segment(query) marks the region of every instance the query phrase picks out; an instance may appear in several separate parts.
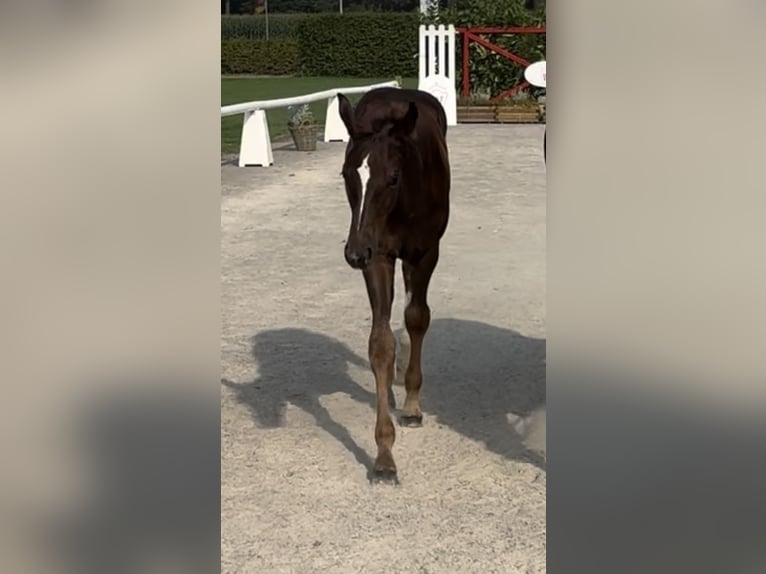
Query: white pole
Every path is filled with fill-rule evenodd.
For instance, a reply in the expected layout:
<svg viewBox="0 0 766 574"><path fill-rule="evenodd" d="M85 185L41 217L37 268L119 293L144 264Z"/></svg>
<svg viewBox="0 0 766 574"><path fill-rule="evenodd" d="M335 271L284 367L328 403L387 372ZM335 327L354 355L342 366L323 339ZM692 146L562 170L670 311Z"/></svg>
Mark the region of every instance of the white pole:
<svg viewBox="0 0 766 574"><path fill-rule="evenodd" d="M270 40L269 39L269 19L268 4L268 0L264 0L265 16L265 23L266 41Z"/></svg>
<svg viewBox="0 0 766 574"><path fill-rule="evenodd" d="M426 79L426 57L427 45L426 26L421 24L419 27L419 54L418 52L419 69L418 78L421 83Z"/></svg>
<svg viewBox="0 0 766 574"><path fill-rule="evenodd" d="M342 14L343 14L343 0L339 0L339 13Z"/></svg>
<svg viewBox="0 0 766 574"><path fill-rule="evenodd" d="M442 76L446 76L446 55L445 41L447 38L447 31L443 24L439 24L437 33L436 33L438 40L438 74Z"/></svg>

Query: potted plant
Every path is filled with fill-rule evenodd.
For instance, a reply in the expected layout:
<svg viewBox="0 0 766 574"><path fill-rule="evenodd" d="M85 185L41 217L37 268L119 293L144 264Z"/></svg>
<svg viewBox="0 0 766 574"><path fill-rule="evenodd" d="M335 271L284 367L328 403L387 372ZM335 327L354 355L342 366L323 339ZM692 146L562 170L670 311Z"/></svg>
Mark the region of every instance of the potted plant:
<svg viewBox="0 0 766 574"><path fill-rule="evenodd" d="M294 142L297 150L302 151L312 151L316 149L318 129L317 122L307 103L300 106L290 106L288 109L289 115L288 128Z"/></svg>

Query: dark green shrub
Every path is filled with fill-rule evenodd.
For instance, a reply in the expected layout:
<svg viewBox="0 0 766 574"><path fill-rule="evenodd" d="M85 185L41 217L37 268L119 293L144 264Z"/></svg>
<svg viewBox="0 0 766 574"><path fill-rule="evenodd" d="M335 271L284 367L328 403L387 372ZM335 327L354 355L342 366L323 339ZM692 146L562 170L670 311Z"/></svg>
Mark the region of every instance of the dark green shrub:
<svg viewBox="0 0 766 574"><path fill-rule="evenodd" d="M297 29L298 55L301 74L312 76L387 77L397 76L412 77L417 75L418 31L419 13L348 13L344 14L320 14L300 22Z"/></svg>
<svg viewBox="0 0 766 574"><path fill-rule="evenodd" d="M221 74L294 75L298 69L298 62L297 58L298 46L294 41L286 40L274 40L270 41L241 39L221 41Z"/></svg>

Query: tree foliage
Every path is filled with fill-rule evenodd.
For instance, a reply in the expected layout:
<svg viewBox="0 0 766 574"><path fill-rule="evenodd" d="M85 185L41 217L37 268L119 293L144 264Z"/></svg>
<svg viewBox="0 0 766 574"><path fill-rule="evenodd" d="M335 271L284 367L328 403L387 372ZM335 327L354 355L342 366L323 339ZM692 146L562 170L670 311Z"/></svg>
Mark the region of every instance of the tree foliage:
<svg viewBox="0 0 766 574"><path fill-rule="evenodd" d="M529 6L541 4L523 0L459 0L446 8L441 8L427 20L434 23L452 24L458 27L545 27L546 17L544 2L541 8L531 10ZM497 95L523 79L523 67L472 41L470 49L470 84L472 94ZM546 34L515 34L511 35L487 34L483 36L491 42L531 62L545 59L546 47ZM458 41L457 54L458 62L462 61L462 43ZM462 89L463 78L459 78L459 89ZM530 89L533 94L540 90Z"/></svg>

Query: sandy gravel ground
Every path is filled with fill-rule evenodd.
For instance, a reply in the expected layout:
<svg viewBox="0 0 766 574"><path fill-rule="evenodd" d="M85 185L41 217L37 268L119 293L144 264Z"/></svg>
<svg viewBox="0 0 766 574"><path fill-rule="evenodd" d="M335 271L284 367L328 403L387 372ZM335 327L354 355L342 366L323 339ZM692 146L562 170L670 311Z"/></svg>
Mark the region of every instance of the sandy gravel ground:
<svg viewBox="0 0 766 574"><path fill-rule="evenodd" d="M451 219L430 291L432 324L424 346L423 428L398 428L394 453L399 471L400 485L372 484L367 479L374 454L374 382L366 354L371 316L361 274L345 266L343 246L350 216L340 175L344 144L322 144L311 154L275 148L275 165L267 169L222 164L221 235L222 287L222 464L222 571L229 573L537 573L545 571L545 243L546 197L542 145L542 125L460 125L448 132L453 176ZM403 328L401 275L397 267L395 330ZM395 387L397 402L403 405L404 387Z"/></svg>

